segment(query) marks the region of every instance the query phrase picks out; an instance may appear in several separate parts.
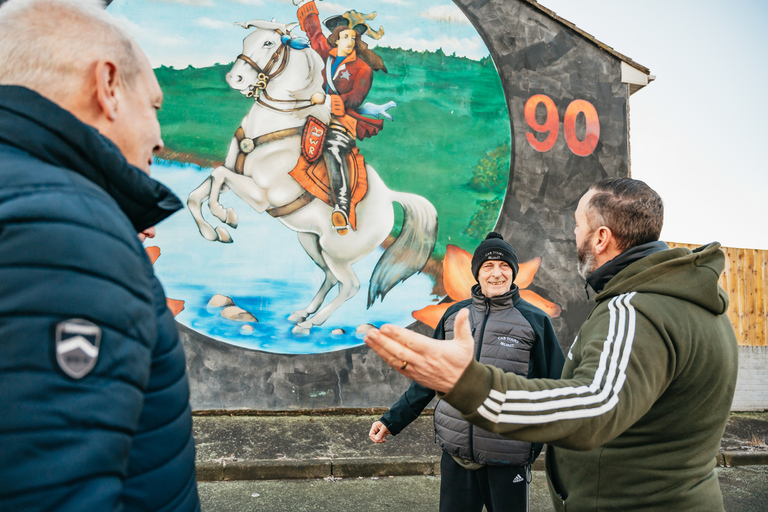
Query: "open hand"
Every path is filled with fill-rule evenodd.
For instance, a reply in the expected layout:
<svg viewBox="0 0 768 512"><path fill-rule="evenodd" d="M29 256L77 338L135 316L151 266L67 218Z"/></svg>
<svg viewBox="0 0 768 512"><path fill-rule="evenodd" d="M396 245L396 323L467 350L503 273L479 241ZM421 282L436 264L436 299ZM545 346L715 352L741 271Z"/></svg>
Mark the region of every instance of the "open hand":
<svg viewBox="0 0 768 512"><path fill-rule="evenodd" d="M454 340L435 340L398 326L387 324L378 329L372 329L365 335L365 343L372 349L390 366L408 378L424 386L439 392L446 393L452 389L472 360L474 342L469 325L467 308L457 314L455 322Z"/></svg>

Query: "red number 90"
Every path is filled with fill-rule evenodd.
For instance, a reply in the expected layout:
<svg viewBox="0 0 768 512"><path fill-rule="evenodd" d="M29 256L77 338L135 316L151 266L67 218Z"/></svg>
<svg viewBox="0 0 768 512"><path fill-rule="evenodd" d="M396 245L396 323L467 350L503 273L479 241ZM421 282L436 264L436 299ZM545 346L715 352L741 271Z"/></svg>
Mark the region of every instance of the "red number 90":
<svg viewBox="0 0 768 512"><path fill-rule="evenodd" d="M526 121L532 129L540 133L548 132L546 139L540 142L535 137L531 132L526 133L527 139L531 146L536 150L540 152L545 152L550 150L554 145L558 137L559 123L559 116L555 105L551 98L545 95L537 94L528 99L524 107L524 116ZM536 109L541 102L546 108L546 117L543 124L539 124L536 119Z"/></svg>
<svg viewBox="0 0 768 512"><path fill-rule="evenodd" d="M579 156L588 156L594 151L599 140L600 130L599 117L593 105L585 100L578 99L571 102L566 110L563 122L563 129L567 145L572 152ZM556 107L552 99L545 95L537 94L528 99L524 107L524 116L526 121L533 130L540 133L548 133L547 137L542 141L537 140L533 133L526 133L527 140L534 149L540 152L549 151L557 141L559 126L559 115ZM585 117L586 133L583 140L579 140L576 134L576 121L579 113L583 113ZM536 119L536 110L539 104L543 104L546 108L546 117L542 125Z"/></svg>

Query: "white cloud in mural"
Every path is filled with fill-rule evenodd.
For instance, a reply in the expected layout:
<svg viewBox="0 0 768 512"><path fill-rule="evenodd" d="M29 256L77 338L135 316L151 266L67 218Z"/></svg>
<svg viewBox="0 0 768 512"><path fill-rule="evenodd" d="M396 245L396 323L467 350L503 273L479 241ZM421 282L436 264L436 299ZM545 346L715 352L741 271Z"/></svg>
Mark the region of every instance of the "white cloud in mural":
<svg viewBox="0 0 768 512"><path fill-rule="evenodd" d="M434 6L418 14L422 17L430 20L449 23L453 23L465 25L469 25L471 24L464 14L456 5L451 4L449 5L444 5Z"/></svg>
<svg viewBox="0 0 768 512"><path fill-rule="evenodd" d="M213 0L156 0L164 3L179 4L202 7L213 7L215 4Z"/></svg>
<svg viewBox="0 0 768 512"><path fill-rule="evenodd" d="M406 6L410 3L404 0L379 0L381 3L402 6Z"/></svg>
<svg viewBox="0 0 768 512"><path fill-rule="evenodd" d="M352 10L345 5L329 2L324 1L318 3L318 9L323 12L331 12L339 14Z"/></svg>
<svg viewBox="0 0 768 512"><path fill-rule="evenodd" d="M264 4L264 0L227 0L231 3L247 5L252 5L263 6Z"/></svg>
<svg viewBox="0 0 768 512"><path fill-rule="evenodd" d="M115 16L116 19L124 30L144 48L156 46L167 47L180 47L184 46L188 43L183 37L163 35L151 29L138 24L122 16Z"/></svg>
<svg viewBox="0 0 768 512"><path fill-rule="evenodd" d="M193 55L188 54L186 49L190 47L193 43L182 36L174 35L168 35L164 32L145 26L140 25L118 14L116 19L132 38L136 40L145 51L152 67L156 68L162 65L174 67L180 69L192 65L196 67L209 66L219 62L227 62L233 59L216 54L215 50L204 52L197 52Z"/></svg>
<svg viewBox="0 0 768 512"><path fill-rule="evenodd" d="M234 23L218 20L206 17L201 17L194 21L194 25L205 28L217 30L221 30L223 29L230 30L235 27Z"/></svg>
<svg viewBox="0 0 768 512"><path fill-rule="evenodd" d="M440 48L447 55L451 55L455 53L458 56L465 57L476 60L486 57L489 53L480 36L465 38L450 37L446 36L433 39L418 39L406 36L400 37L395 36L393 40L398 42L397 46L404 48L410 48L417 51L421 51L428 50L433 52Z"/></svg>

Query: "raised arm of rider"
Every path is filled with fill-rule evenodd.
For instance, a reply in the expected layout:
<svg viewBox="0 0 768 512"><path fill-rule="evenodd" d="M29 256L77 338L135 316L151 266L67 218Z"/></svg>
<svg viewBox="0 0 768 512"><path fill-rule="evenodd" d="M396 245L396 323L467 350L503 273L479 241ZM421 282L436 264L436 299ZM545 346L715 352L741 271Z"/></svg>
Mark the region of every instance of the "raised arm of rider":
<svg viewBox="0 0 768 512"><path fill-rule="evenodd" d="M311 46L324 59L328 58L328 53L331 49L327 42L326 37L323 35L321 25L318 16L318 11L314 1L310 1L300 6L297 12L297 16L301 29L306 33L310 40Z"/></svg>

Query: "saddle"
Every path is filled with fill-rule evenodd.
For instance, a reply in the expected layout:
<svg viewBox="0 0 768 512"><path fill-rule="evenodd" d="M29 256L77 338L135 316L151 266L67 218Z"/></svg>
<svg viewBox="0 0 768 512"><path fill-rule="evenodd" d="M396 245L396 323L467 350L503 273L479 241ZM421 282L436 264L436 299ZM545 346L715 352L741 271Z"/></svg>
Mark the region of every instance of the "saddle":
<svg viewBox="0 0 768 512"><path fill-rule="evenodd" d="M325 160L321 158L323 144L327 127L318 120L310 116L307 121L303 130L301 143L302 153L295 167L289 174L310 194L332 207L334 206ZM349 221L351 228L356 230L356 218L355 207L364 197L367 191L367 174L363 156L355 146L347 155L346 162L349 173L349 180L351 187Z"/></svg>
<svg viewBox="0 0 768 512"><path fill-rule="evenodd" d="M247 138L242 127L238 128L234 136L237 141L239 150L234 170L236 174L243 174L245 159L258 146L301 134L301 155L294 169L289 174L307 191L289 204L265 210L273 217L280 217L294 212L311 202L313 198L318 198L330 206L334 207L325 161L321 157L327 126L310 115L304 127L292 128L269 133L254 139ZM356 146L348 154L346 160L351 185L349 222L352 229L356 229L356 221L355 206L365 197L368 185L364 159Z"/></svg>

